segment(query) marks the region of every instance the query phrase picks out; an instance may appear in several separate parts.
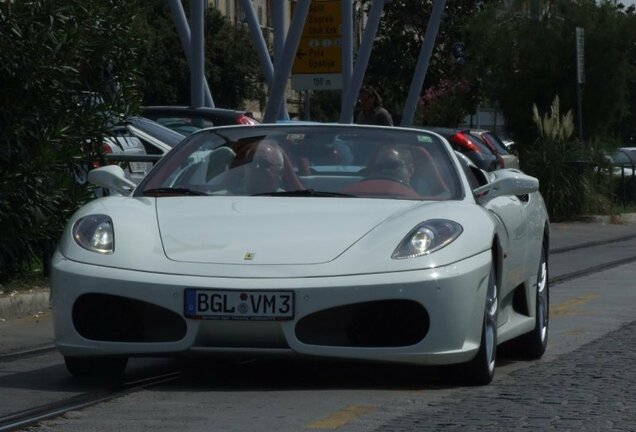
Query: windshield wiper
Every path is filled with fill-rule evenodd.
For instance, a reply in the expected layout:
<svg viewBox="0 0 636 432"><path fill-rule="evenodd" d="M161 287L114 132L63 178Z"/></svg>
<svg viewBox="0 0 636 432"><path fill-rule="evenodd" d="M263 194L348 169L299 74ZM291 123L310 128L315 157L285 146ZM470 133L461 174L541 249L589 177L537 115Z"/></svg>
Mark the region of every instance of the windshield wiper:
<svg viewBox="0 0 636 432"><path fill-rule="evenodd" d="M206 193L190 189L184 188L179 188L165 187L163 188L157 188L146 190L144 190L142 194L145 196L153 196L157 197L166 196L203 196L207 195Z"/></svg>
<svg viewBox="0 0 636 432"><path fill-rule="evenodd" d="M318 191L311 189L299 189L301 190L287 191L277 191L262 193L254 194L250 196L270 196L309 197L357 197L354 195L335 192L322 191Z"/></svg>

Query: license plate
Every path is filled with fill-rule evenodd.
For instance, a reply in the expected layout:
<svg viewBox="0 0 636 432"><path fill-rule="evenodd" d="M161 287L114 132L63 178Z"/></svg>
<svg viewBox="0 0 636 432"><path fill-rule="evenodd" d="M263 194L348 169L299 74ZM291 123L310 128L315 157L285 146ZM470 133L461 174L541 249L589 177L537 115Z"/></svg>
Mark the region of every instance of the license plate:
<svg viewBox="0 0 636 432"><path fill-rule="evenodd" d="M294 293L290 291L222 290L198 289L185 289L185 314L186 318L221 320L252 320L275 321L290 320L294 318Z"/></svg>
<svg viewBox="0 0 636 432"><path fill-rule="evenodd" d="M142 162L130 162L130 168L131 172L137 173L141 173L145 172L146 168L146 163Z"/></svg>

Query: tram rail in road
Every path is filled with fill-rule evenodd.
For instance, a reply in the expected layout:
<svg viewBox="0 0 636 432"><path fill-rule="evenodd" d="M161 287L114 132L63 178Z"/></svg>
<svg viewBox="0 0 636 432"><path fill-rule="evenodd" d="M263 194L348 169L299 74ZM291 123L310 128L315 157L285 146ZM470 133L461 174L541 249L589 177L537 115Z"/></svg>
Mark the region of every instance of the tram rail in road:
<svg viewBox="0 0 636 432"><path fill-rule="evenodd" d="M56 350L56 347L53 345L45 345L40 347L34 347L29 349L2 354L0 356L0 363L3 362L13 361L23 359L39 356L45 354L47 354Z"/></svg>
<svg viewBox="0 0 636 432"><path fill-rule="evenodd" d="M611 238L586 242L550 249L549 272L549 281L552 286L557 285L563 282L593 274L636 261L636 244L630 240L636 239L636 234L629 234ZM594 249L594 253L589 252Z"/></svg>
<svg viewBox="0 0 636 432"><path fill-rule="evenodd" d="M143 389L177 380L183 375L183 371L173 371L158 375L127 382L109 389L79 394L73 397L69 398L21 411L0 417L0 432L5 432L14 431L32 425L41 421L59 416L71 411L82 409L86 407L117 398Z"/></svg>

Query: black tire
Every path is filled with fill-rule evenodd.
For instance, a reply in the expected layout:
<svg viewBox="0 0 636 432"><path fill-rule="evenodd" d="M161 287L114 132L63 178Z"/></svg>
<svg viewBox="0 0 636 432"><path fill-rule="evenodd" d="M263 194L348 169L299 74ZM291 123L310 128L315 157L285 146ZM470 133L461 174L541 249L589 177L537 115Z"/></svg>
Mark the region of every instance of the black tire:
<svg viewBox="0 0 636 432"><path fill-rule="evenodd" d="M536 284L535 328L530 332L518 337L514 342L514 354L519 357L530 360L541 358L546 350L548 342L549 314L549 288L548 277L547 254L546 248L544 243L541 250L541 255Z"/></svg>
<svg viewBox="0 0 636 432"><path fill-rule="evenodd" d="M125 369L128 361L128 357L71 357L65 356L65 364L68 371L74 376L81 379L91 379L95 380L112 379L119 377Z"/></svg>
<svg viewBox="0 0 636 432"><path fill-rule="evenodd" d="M495 264L493 260L490 273L486 297L484 317L480 346L479 350L474 358L464 366L464 373L465 383L469 385L487 385L493 380L495 372L495 366L497 354L497 326L498 304L498 296L496 280Z"/></svg>

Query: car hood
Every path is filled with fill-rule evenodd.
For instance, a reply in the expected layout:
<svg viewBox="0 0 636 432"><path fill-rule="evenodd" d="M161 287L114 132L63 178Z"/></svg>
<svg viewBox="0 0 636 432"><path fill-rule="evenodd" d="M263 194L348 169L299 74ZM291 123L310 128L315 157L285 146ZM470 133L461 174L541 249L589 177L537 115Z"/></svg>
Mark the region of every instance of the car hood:
<svg viewBox="0 0 636 432"><path fill-rule="evenodd" d="M157 217L161 239L166 256L172 260L182 262L220 264L268 265L277 264L317 264L332 261L383 221L419 203L414 201L398 200L343 198L254 197L182 197L157 199Z"/></svg>

